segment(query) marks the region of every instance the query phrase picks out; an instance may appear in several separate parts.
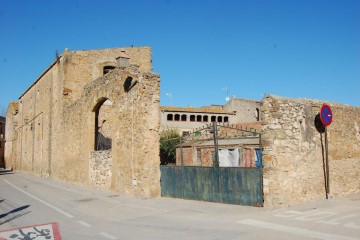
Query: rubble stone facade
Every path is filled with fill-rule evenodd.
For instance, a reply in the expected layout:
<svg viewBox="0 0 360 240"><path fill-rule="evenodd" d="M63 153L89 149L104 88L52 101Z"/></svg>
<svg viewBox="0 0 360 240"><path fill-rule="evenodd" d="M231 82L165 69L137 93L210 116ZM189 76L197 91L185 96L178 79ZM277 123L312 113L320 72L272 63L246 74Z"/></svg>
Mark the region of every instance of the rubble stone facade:
<svg viewBox="0 0 360 240"><path fill-rule="evenodd" d="M90 161L89 164L90 164L89 177L90 185L93 187L103 189L108 189L111 187L112 167L112 163L111 150L105 150L101 151L91 151Z"/></svg>
<svg viewBox="0 0 360 240"><path fill-rule="evenodd" d="M159 75L152 73L151 52L150 47L136 47L132 48L120 48L84 51L70 51L66 49L56 60L19 98L17 110L11 105L7 114L9 118L7 142L8 149L4 160L16 170L31 173L42 177L58 179L89 186L106 186L113 190L134 195L143 198L156 197L160 195L159 142L159 109L160 79ZM91 152L96 151L99 135L111 143L110 151L111 155L111 172L103 170L94 170L94 162L101 166L108 166L110 157L97 157ZM120 67L116 59L125 54L130 63L125 67ZM93 179L102 179L98 183ZM98 161L106 161L101 165ZM105 176L93 177L98 174Z"/></svg>
<svg viewBox="0 0 360 240"><path fill-rule="evenodd" d="M324 148L324 133L320 133L315 126L315 118L324 102L302 99L289 99L268 95L263 99L261 108L262 114L262 127L263 163L264 205L276 207L291 205L310 200L325 199L324 158L323 154ZM330 197L360 192L360 108L344 105L329 103L333 112L333 123L326 128L328 133Z"/></svg>

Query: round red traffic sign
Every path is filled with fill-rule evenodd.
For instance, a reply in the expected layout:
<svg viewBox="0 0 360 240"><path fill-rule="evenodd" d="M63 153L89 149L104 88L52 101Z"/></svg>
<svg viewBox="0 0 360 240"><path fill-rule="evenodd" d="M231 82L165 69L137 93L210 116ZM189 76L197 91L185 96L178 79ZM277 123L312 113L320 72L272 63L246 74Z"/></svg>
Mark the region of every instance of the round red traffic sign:
<svg viewBox="0 0 360 240"><path fill-rule="evenodd" d="M331 109L329 105L325 104L324 103L320 111L320 116L321 122L322 122L324 126L329 126L332 122L332 118L333 114Z"/></svg>

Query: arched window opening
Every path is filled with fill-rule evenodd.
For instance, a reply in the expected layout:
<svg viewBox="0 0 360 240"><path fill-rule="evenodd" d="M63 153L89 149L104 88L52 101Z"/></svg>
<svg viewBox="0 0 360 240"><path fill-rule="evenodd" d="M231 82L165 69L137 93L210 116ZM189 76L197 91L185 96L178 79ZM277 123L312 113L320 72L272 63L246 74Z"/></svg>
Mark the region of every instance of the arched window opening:
<svg viewBox="0 0 360 240"><path fill-rule="evenodd" d="M211 122L216 122L216 116L211 116Z"/></svg>
<svg viewBox="0 0 360 240"><path fill-rule="evenodd" d="M259 108L256 108L256 114L255 112L256 121L259 121L260 119L260 115Z"/></svg>
<svg viewBox="0 0 360 240"><path fill-rule="evenodd" d="M208 116L206 115L204 116L203 117L203 122L208 122Z"/></svg>
<svg viewBox="0 0 360 240"><path fill-rule="evenodd" d="M168 122L169 121L173 121L173 114L168 114L167 117Z"/></svg>
<svg viewBox="0 0 360 240"><path fill-rule="evenodd" d="M202 120L202 116L201 115L197 115L196 121L199 122L203 121Z"/></svg>
<svg viewBox="0 0 360 240"><path fill-rule="evenodd" d="M195 121L195 115L190 115L190 121L193 122Z"/></svg>
<svg viewBox="0 0 360 240"><path fill-rule="evenodd" d="M225 116L227 117L224 117L224 122L229 122L229 117Z"/></svg>
<svg viewBox="0 0 360 240"><path fill-rule="evenodd" d="M112 144L111 133L112 132L111 125L111 119L110 119L112 107L112 102L108 99L103 97L95 107L95 143L94 150L96 151L105 150L109 150L112 148Z"/></svg>
<svg viewBox="0 0 360 240"><path fill-rule="evenodd" d="M175 114L175 121L180 121L180 115L179 114Z"/></svg>
<svg viewBox="0 0 360 240"><path fill-rule="evenodd" d="M217 120L218 122L222 122L223 120L222 116L218 116Z"/></svg>
<svg viewBox="0 0 360 240"><path fill-rule="evenodd" d="M104 75L110 72L116 68L113 66L104 66L103 69L103 73Z"/></svg>
<svg viewBox="0 0 360 240"><path fill-rule="evenodd" d="M187 115L183 114L181 117L181 121L187 121Z"/></svg>

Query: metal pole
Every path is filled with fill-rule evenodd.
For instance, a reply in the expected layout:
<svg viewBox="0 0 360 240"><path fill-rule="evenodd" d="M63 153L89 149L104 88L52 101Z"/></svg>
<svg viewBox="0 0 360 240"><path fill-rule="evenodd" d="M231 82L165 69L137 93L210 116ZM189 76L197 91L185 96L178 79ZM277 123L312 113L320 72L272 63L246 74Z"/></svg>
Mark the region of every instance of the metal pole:
<svg viewBox="0 0 360 240"><path fill-rule="evenodd" d="M326 162L326 189L328 195L330 193L329 180L329 168L328 151L328 144L327 131L327 127L325 127L325 144L326 160L325 158Z"/></svg>
<svg viewBox="0 0 360 240"><path fill-rule="evenodd" d="M182 137L180 137L180 152L181 166L185 165L184 164L183 159L183 150L182 141Z"/></svg>
<svg viewBox="0 0 360 240"><path fill-rule="evenodd" d="M218 147L217 130L217 125L216 120L214 123L213 121L214 142L215 152L214 167L219 167L219 162Z"/></svg>

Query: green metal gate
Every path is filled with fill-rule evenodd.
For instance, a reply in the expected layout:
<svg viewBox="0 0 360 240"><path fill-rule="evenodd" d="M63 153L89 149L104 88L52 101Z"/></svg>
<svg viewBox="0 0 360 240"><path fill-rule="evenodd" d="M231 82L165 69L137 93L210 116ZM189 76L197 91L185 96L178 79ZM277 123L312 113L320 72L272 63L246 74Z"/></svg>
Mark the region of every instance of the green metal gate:
<svg viewBox="0 0 360 240"><path fill-rule="evenodd" d="M185 166L161 166L161 195L164 197L169 197L214 202L263 207L263 202L262 168L257 168L222 167L207 167Z"/></svg>

